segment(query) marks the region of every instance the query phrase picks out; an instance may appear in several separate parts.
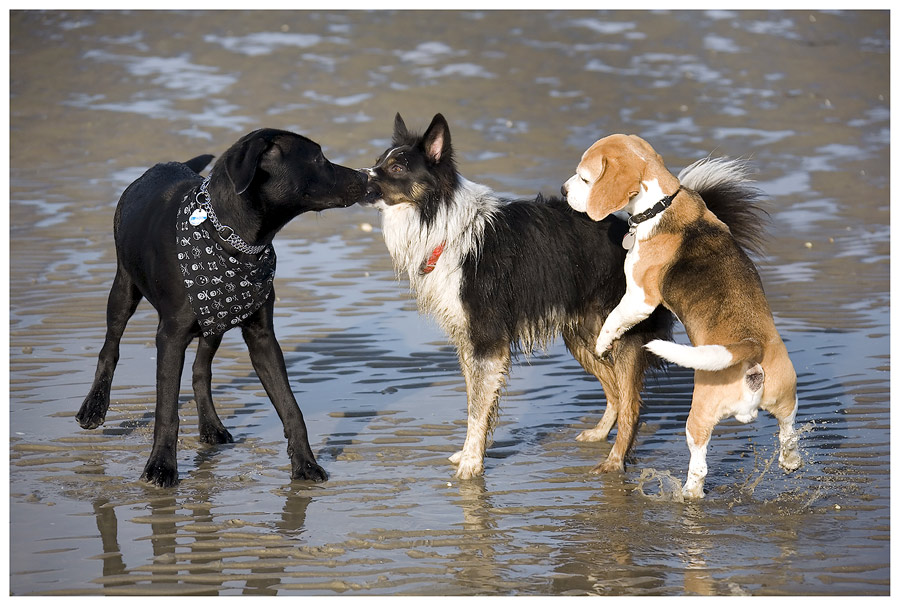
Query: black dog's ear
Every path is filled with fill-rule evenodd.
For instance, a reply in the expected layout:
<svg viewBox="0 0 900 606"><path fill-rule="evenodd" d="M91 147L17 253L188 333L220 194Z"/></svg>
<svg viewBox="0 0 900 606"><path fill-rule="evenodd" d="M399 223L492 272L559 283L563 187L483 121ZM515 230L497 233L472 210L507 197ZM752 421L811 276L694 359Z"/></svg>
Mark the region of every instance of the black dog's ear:
<svg viewBox="0 0 900 606"><path fill-rule="evenodd" d="M255 175L259 162L259 158L269 145L269 141L262 137L256 136L247 139L225 159L225 166L226 172L232 183L237 194L243 194L249 187Z"/></svg>
<svg viewBox="0 0 900 606"><path fill-rule="evenodd" d="M409 133L404 121L398 111L395 117L393 138L392 143L395 146L401 145L409 136Z"/></svg>
<svg viewBox="0 0 900 606"><path fill-rule="evenodd" d="M438 164L450 149L450 135L448 123L442 115L438 112L434 117L423 138L423 145L426 155L430 161Z"/></svg>

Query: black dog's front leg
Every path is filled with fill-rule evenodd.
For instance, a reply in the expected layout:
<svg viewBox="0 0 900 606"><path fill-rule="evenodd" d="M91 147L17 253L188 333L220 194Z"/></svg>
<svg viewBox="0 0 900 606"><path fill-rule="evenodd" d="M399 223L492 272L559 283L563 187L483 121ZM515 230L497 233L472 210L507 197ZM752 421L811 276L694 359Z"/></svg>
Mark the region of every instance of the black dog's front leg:
<svg viewBox="0 0 900 606"><path fill-rule="evenodd" d="M316 462L310 446L303 416L290 387L282 351L275 337L273 323L273 309L275 296L273 291L264 305L242 325L242 333L250 354L251 361L284 426L284 434L288 441L288 453L291 459L291 479L304 479L316 481L323 481L327 479L327 473Z"/></svg>
<svg viewBox="0 0 900 606"><path fill-rule="evenodd" d="M181 376L185 358L185 351L193 336L190 324L160 320L156 338L157 354L157 399L156 403L153 446L141 478L160 487L168 487L176 484L178 480L176 451L179 428L178 403Z"/></svg>

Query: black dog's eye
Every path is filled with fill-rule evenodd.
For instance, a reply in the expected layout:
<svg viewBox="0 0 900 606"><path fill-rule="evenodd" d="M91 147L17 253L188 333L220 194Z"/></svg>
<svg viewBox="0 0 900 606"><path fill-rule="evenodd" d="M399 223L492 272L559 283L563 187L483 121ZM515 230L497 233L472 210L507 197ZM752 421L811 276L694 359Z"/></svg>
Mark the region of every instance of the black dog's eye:
<svg viewBox="0 0 900 606"><path fill-rule="evenodd" d="M406 167L401 164L397 163L390 165L389 172L390 172L394 174L400 174L406 171Z"/></svg>

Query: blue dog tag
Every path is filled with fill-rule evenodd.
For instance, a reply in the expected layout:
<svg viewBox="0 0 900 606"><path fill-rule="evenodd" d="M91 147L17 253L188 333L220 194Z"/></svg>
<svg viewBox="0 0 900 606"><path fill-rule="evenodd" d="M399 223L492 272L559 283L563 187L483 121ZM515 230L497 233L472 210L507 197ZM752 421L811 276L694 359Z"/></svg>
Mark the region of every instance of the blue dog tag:
<svg viewBox="0 0 900 606"><path fill-rule="evenodd" d="M197 226L201 224L207 220L208 216L207 212L201 208L193 211L189 218L189 223L193 226Z"/></svg>

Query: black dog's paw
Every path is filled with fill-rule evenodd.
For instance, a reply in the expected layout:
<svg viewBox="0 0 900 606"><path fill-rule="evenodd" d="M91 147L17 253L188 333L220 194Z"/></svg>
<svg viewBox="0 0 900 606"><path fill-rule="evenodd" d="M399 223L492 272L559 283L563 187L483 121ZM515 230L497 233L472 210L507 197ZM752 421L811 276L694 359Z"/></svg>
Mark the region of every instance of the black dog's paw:
<svg viewBox="0 0 900 606"><path fill-rule="evenodd" d="M109 396L101 391L94 391L87 396L75 417L80 426L85 429L94 429L103 424L105 420L105 416L109 406Z"/></svg>
<svg viewBox="0 0 900 606"><path fill-rule="evenodd" d="M221 426L208 426L200 428L199 440L203 443L214 445L221 444L233 443L234 441L233 437L227 429Z"/></svg>
<svg viewBox="0 0 900 606"><path fill-rule="evenodd" d="M323 482L327 480L328 476L324 469L312 460L308 461L303 461L292 469L291 479L310 480L316 482Z"/></svg>
<svg viewBox="0 0 900 606"><path fill-rule="evenodd" d="M177 466L174 460L167 457L156 456L150 459L147 463L141 476L141 479L162 488L171 487L178 483L178 477Z"/></svg>

